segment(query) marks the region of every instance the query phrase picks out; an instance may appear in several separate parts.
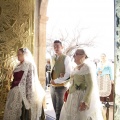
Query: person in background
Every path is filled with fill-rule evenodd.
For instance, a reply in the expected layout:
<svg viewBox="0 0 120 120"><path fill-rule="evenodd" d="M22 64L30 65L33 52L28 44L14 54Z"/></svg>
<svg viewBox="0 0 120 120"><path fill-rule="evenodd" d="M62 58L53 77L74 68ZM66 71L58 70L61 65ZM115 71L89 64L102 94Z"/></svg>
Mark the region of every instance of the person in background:
<svg viewBox="0 0 120 120"><path fill-rule="evenodd" d="M50 60L47 60L46 69L46 85L47 87L50 83L51 77L51 67Z"/></svg>
<svg viewBox="0 0 120 120"><path fill-rule="evenodd" d="M107 58L105 53L102 53L101 56L101 60L98 65L97 70L97 75L99 90L100 98L102 102L106 102L106 99L109 95L109 101L113 102L113 93L112 89L113 85L112 87L113 81L113 74L110 62L108 62Z"/></svg>
<svg viewBox="0 0 120 120"><path fill-rule="evenodd" d="M56 114L56 120L59 120L59 118L61 110L64 100L63 100L65 92L68 89L65 86L65 84L67 80L70 76L71 70L71 61L69 56L63 54L63 46L61 42L62 41L56 40L53 45L54 47L55 54L52 58L51 77L51 94L53 106ZM61 74L62 72L62 76L61 78Z"/></svg>
<svg viewBox="0 0 120 120"><path fill-rule="evenodd" d="M34 60L30 51L26 48L20 48L17 53L17 58L18 56L19 63L15 68L13 72L13 74L14 78L12 82L10 91L9 91L5 108L3 120L45 120L44 109L43 111L42 102L44 98L45 94L45 93L42 87L38 78L37 69Z"/></svg>
<svg viewBox="0 0 120 120"><path fill-rule="evenodd" d="M98 62L99 64L99 59L94 59L93 61L95 64L97 69Z"/></svg>

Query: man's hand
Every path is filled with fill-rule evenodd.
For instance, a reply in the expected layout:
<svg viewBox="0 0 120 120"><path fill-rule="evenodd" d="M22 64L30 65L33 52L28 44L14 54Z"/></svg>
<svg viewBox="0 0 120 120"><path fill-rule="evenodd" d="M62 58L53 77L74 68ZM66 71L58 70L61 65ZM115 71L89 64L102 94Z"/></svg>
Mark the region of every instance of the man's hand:
<svg viewBox="0 0 120 120"><path fill-rule="evenodd" d="M50 83L53 85L55 85L54 79L53 81L52 79Z"/></svg>
<svg viewBox="0 0 120 120"><path fill-rule="evenodd" d="M80 111L84 111L87 107L83 101L81 104L80 102Z"/></svg>

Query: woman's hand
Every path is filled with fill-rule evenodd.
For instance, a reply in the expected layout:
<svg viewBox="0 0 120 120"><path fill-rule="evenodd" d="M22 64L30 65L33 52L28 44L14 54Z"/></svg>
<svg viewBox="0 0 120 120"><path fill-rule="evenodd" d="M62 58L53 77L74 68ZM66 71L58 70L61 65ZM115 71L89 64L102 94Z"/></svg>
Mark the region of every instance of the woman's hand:
<svg viewBox="0 0 120 120"><path fill-rule="evenodd" d="M98 75L101 75L102 73L102 71L98 71Z"/></svg>
<svg viewBox="0 0 120 120"><path fill-rule="evenodd" d="M86 106L84 102L83 102L81 103L80 104L80 111L82 111L86 110L87 106L87 104Z"/></svg>

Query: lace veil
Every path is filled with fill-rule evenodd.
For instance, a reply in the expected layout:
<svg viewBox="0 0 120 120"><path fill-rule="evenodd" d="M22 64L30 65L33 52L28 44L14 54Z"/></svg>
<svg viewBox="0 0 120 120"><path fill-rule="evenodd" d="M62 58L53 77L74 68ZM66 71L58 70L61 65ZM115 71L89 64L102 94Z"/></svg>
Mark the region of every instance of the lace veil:
<svg viewBox="0 0 120 120"><path fill-rule="evenodd" d="M40 115L41 117L42 108L42 104L45 94L45 92L42 87L39 80L37 70L36 63L35 65L34 59L31 53L28 48L23 48L25 61L30 63L32 66L32 68L31 66L33 72L32 75L33 73L32 80L32 99L30 100L31 102L30 109L31 107L31 120L39 120Z"/></svg>

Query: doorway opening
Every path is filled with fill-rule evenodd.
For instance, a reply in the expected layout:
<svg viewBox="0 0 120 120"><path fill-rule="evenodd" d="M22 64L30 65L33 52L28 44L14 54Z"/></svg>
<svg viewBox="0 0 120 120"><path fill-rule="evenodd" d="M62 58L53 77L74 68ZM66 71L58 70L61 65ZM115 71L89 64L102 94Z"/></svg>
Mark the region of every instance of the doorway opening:
<svg viewBox="0 0 120 120"><path fill-rule="evenodd" d="M64 53L71 57L71 61L73 60L72 58L73 53L74 53L77 48L83 48L86 50L89 57L96 65L96 69L97 68L99 64L101 59L100 58L102 53L106 54L107 58L107 59L111 65L112 73L114 77L114 1L112 0L111 1L107 0L106 1L102 0L75 0L77 1L71 0L72 1L66 0L57 0L59 1L54 0L50 0L48 3L47 8L47 14L48 20L46 24L46 61L49 61L54 54L53 44L54 40L59 40L63 43L64 49ZM109 120L113 120L113 108L112 106L110 110L112 116L109 116ZM48 111L53 111L51 106L48 106L50 107ZM74 61L73 62L73 67L75 66ZM47 113L51 115L52 114L50 113L51 112ZM53 115L55 113L53 112L52 112ZM113 107L112 103L110 103Z"/></svg>

